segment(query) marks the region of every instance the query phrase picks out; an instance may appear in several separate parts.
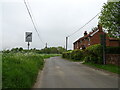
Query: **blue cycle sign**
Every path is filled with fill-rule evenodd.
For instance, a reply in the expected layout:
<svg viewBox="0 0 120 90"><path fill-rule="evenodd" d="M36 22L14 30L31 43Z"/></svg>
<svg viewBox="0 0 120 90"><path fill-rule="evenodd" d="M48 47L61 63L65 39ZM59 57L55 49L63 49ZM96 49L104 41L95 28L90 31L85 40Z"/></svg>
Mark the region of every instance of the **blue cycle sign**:
<svg viewBox="0 0 120 90"><path fill-rule="evenodd" d="M32 42L32 32L26 32L25 41L28 42Z"/></svg>

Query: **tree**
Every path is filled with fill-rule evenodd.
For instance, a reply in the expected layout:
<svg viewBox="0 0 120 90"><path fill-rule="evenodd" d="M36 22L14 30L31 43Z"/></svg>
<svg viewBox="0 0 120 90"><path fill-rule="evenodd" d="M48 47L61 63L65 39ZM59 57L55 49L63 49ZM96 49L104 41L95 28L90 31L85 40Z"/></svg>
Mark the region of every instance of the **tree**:
<svg viewBox="0 0 120 90"><path fill-rule="evenodd" d="M105 4L104 5L101 11L101 15L99 17L99 23L101 23L103 27L107 30L110 37L115 37L120 38L120 1L118 2L108 2Z"/></svg>
<svg viewBox="0 0 120 90"><path fill-rule="evenodd" d="M23 51L23 48L21 47L20 46L19 51Z"/></svg>
<svg viewBox="0 0 120 90"><path fill-rule="evenodd" d="M66 49L60 46L58 48L57 46L58 53L62 54L62 53L66 51Z"/></svg>

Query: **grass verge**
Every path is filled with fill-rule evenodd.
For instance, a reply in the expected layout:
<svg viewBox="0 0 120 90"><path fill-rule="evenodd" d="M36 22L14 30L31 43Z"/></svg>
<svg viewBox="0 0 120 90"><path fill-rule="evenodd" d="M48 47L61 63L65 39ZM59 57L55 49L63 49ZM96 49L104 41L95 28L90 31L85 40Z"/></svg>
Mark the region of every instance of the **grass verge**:
<svg viewBox="0 0 120 90"><path fill-rule="evenodd" d="M43 68L44 64L44 58L48 58L52 56L57 56L55 55L45 55L44 53L44 55L33 53L3 53L2 58L2 68L3 66L2 71L2 87L3 89L8 88L17 88L17 90L22 90L19 88L31 88L35 82L35 81L37 77L38 71Z"/></svg>
<svg viewBox="0 0 120 90"><path fill-rule="evenodd" d="M101 69L111 72L115 73L120 74L120 66L118 66L110 64L105 65L95 64L88 62L90 63L87 62L82 63L86 65L87 65Z"/></svg>

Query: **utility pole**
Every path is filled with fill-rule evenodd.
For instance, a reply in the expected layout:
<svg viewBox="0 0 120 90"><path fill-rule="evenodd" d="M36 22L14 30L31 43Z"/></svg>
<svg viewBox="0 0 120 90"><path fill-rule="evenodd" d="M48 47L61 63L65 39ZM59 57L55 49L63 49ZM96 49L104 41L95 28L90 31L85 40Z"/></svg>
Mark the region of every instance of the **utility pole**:
<svg viewBox="0 0 120 90"><path fill-rule="evenodd" d="M68 37L66 37L66 49L67 51L68 43Z"/></svg>
<svg viewBox="0 0 120 90"><path fill-rule="evenodd" d="M47 42L45 47L46 49L47 47Z"/></svg>
<svg viewBox="0 0 120 90"><path fill-rule="evenodd" d="M105 33L101 35L101 44L103 48L102 47L103 56L102 54L103 58L103 63L105 66L106 62L106 51L105 53L106 49L106 34Z"/></svg>
<svg viewBox="0 0 120 90"><path fill-rule="evenodd" d="M103 37L103 63L105 66L106 62L106 51L105 53L106 49L106 34L104 32Z"/></svg>

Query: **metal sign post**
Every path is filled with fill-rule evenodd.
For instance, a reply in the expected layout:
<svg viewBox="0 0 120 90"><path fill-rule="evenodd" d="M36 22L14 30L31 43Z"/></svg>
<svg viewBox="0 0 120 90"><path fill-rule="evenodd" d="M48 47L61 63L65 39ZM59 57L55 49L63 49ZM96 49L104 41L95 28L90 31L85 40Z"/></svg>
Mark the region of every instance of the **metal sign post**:
<svg viewBox="0 0 120 90"><path fill-rule="evenodd" d="M32 32L26 32L26 34L25 41L28 42L28 49L29 51L30 42L32 42Z"/></svg>
<svg viewBox="0 0 120 90"><path fill-rule="evenodd" d="M30 43L28 41L28 51L29 49Z"/></svg>

